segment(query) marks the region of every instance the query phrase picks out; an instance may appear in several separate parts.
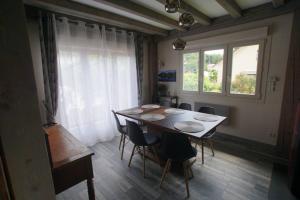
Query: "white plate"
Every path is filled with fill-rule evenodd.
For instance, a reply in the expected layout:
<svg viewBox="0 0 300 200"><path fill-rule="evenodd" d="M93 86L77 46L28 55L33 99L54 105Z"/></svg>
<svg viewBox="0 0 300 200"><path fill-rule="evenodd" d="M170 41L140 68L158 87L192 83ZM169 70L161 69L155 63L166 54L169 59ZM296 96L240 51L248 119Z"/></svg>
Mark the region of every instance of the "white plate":
<svg viewBox="0 0 300 200"><path fill-rule="evenodd" d="M176 122L174 125L175 128L181 131L190 133L194 133L203 131L205 129L203 125L199 122L189 121L183 121L179 122Z"/></svg>
<svg viewBox="0 0 300 200"><path fill-rule="evenodd" d="M141 115L141 119L151 121L156 121L161 120L165 118L165 116L160 114L143 114L145 115Z"/></svg>
<svg viewBox="0 0 300 200"><path fill-rule="evenodd" d="M214 122L218 120L219 119L215 116L209 115L205 115L199 114L201 115L196 115L195 114L194 119L201 121L208 122Z"/></svg>
<svg viewBox="0 0 300 200"><path fill-rule="evenodd" d="M123 114L134 115L138 114L143 113L143 110L141 109L131 109L133 110L129 110L122 112Z"/></svg>
<svg viewBox="0 0 300 200"><path fill-rule="evenodd" d="M181 114L185 112L184 110L180 109L172 108L171 108L164 110L165 113L172 114Z"/></svg>
<svg viewBox="0 0 300 200"><path fill-rule="evenodd" d="M146 104L148 105L143 105L140 107L145 108L160 108L160 106L159 105L151 104Z"/></svg>

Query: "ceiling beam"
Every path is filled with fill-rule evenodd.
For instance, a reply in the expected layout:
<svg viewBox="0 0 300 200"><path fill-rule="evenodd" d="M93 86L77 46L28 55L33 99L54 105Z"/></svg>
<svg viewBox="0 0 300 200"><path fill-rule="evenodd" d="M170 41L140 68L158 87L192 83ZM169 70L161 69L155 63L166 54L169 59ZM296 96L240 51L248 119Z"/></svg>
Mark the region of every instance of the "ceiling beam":
<svg viewBox="0 0 300 200"><path fill-rule="evenodd" d="M185 37L190 36L197 35L220 29L224 29L256 21L274 17L285 14L294 12L296 9L300 9L300 0L291 0L282 6L278 8L274 9L273 5L271 2L256 7L243 10L243 16L239 18L233 18L227 15L215 18L210 26L206 26L196 25L192 27L189 31L181 33L181 37ZM170 31L168 37L160 38L160 40L169 40L178 37L178 31Z"/></svg>
<svg viewBox="0 0 300 200"><path fill-rule="evenodd" d="M285 0L272 0L273 6L276 8L285 4Z"/></svg>
<svg viewBox="0 0 300 200"><path fill-rule="evenodd" d="M138 31L150 34L154 34L164 36L168 35L166 30L157 27L135 20L103 10L92 7L75 2L67 0L24 0L24 3L30 5L54 12L78 17L83 18L101 23L107 24L119 27Z"/></svg>
<svg viewBox="0 0 300 200"><path fill-rule="evenodd" d="M181 0L180 6L179 13L182 13L187 12L192 14L195 20L199 23L203 25L209 25L211 23L211 19L206 15L193 7L186 3L182 1ZM164 5L165 5L165 0L155 0Z"/></svg>
<svg viewBox="0 0 300 200"><path fill-rule="evenodd" d="M236 0L216 0L218 3L220 5L233 17L235 18L240 17L242 16L242 12L240 7L239 6L235 1Z"/></svg>
<svg viewBox="0 0 300 200"><path fill-rule="evenodd" d="M123 11L128 12L133 14L147 19L170 27L177 30L184 30L183 28L179 26L177 21L170 18L145 7L130 1L118 0L93 0L96 2L116 8Z"/></svg>

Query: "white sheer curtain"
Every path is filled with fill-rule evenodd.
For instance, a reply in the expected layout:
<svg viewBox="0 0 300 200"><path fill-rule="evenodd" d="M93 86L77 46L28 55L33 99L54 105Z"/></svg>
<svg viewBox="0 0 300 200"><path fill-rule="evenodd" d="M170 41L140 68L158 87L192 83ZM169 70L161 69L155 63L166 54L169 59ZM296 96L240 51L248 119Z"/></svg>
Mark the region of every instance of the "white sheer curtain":
<svg viewBox="0 0 300 200"><path fill-rule="evenodd" d="M59 90L58 110L56 120L69 130L74 136L87 145L90 146L100 141L106 141L112 139L117 133L114 119L110 109L120 110L138 105L137 77L134 38L133 33L129 33L125 31L117 31L113 28L108 31L105 26L91 25L87 25L83 22L78 22L78 24L70 23L65 17L61 21L57 21L56 28L57 35Z"/></svg>

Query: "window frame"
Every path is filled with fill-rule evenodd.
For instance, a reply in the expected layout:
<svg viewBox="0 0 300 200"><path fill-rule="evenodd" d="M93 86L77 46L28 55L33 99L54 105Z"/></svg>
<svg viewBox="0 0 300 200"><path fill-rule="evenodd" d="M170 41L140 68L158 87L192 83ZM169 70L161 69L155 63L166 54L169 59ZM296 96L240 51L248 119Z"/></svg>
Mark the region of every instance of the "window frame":
<svg viewBox="0 0 300 200"><path fill-rule="evenodd" d="M201 57L200 50L198 49L193 49L191 50L186 50L182 51L180 55L181 55L180 57L181 59L180 64L181 62L180 71L181 76L180 81L180 92L184 94L197 94L199 93L200 85L200 64L201 60L200 55ZM184 65L183 60L183 56L184 54L188 54L189 53L198 53L198 87L196 91L192 91L186 90L183 89L183 85L184 73L183 74L184 68L183 70Z"/></svg>
<svg viewBox="0 0 300 200"><path fill-rule="evenodd" d="M264 62L266 43L266 38L261 38L263 39L245 40L237 42L232 42L224 44L208 46L190 49L181 51L180 58L180 70L179 68L180 76L180 83L179 81L180 90L179 90L182 95L195 95L218 96L222 96L240 98L253 99L257 100L262 98L262 82ZM231 94L230 91L231 82L232 62L232 49L235 47L251 45L256 45L254 44L259 44L259 50L257 67L256 82L255 95L243 94ZM224 53L222 89L222 93L212 92L207 92L203 91L204 75L204 51L211 50L216 50L218 49L224 49ZM187 53L195 53L197 52L199 53L198 74L198 91L191 91L183 90L183 55Z"/></svg>
<svg viewBox="0 0 300 200"><path fill-rule="evenodd" d="M200 94L211 95L226 95L226 88L227 64L227 60L228 50L227 45L217 45L203 48L200 49L200 63L199 67L200 67L199 71L200 75L199 82L200 80L199 86L199 90ZM221 91L220 93L216 92L210 92L204 91L203 87L204 83L204 61L205 61L204 57L204 53L205 51L216 50L220 50L218 49L222 49L224 50L223 59L222 79Z"/></svg>
<svg viewBox="0 0 300 200"><path fill-rule="evenodd" d="M259 40L254 40L246 41L231 43L228 46L228 62L227 67L226 88L226 96L253 99L257 99L261 98L261 82L263 70L263 66L265 46L265 40L263 39L257 39ZM256 80L255 94L254 95L246 94L235 94L230 92L231 85L232 71L232 66L233 56L232 51L233 53L233 48L238 47L246 46L250 46L251 45L259 45L259 50L257 63Z"/></svg>

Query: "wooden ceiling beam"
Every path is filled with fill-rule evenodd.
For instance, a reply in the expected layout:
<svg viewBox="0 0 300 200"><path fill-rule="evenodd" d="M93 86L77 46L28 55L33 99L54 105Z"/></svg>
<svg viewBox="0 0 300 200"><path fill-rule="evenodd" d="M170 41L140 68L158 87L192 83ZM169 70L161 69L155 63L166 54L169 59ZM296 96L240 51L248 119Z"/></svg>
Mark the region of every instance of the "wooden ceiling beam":
<svg viewBox="0 0 300 200"><path fill-rule="evenodd" d="M72 16L83 18L101 23L107 24L123 28L128 29L134 30L150 34L154 34L163 36L167 36L168 34L166 30L157 27L135 20L103 10L85 5L75 2L68 0L24 0L25 4L37 7L57 13L60 13Z"/></svg>
<svg viewBox="0 0 300 200"><path fill-rule="evenodd" d="M236 0L216 0L220 6L222 6L231 16L235 18L243 16L242 15L242 11L238 4L234 1Z"/></svg>
<svg viewBox="0 0 300 200"><path fill-rule="evenodd" d="M285 0L272 0L273 6L276 8L281 6L285 4Z"/></svg>
<svg viewBox="0 0 300 200"><path fill-rule="evenodd" d="M93 0L96 2L124 11L147 19L170 27L177 30L184 30L183 28L179 26L177 21L170 18L145 7L130 1L118 0Z"/></svg>
<svg viewBox="0 0 300 200"><path fill-rule="evenodd" d="M199 23L203 25L207 25L211 24L211 20L208 16L191 6L183 1L181 1L180 6L179 13L182 13L187 12L192 14L195 20ZM155 0L158 2L164 5L166 4L165 0Z"/></svg>
<svg viewBox="0 0 300 200"><path fill-rule="evenodd" d="M300 0L290 0L280 7L275 10L271 2L256 7L243 10L243 16L239 18L233 18L229 16L222 16L214 19L210 26L206 26L196 25L192 27L189 31L181 33L181 37L184 37L196 35L216 30L223 29L240 25L255 21L262 20L294 12L296 9L300 9ZM168 40L175 39L178 35L178 31L169 31L169 36L159 39L162 40Z"/></svg>

